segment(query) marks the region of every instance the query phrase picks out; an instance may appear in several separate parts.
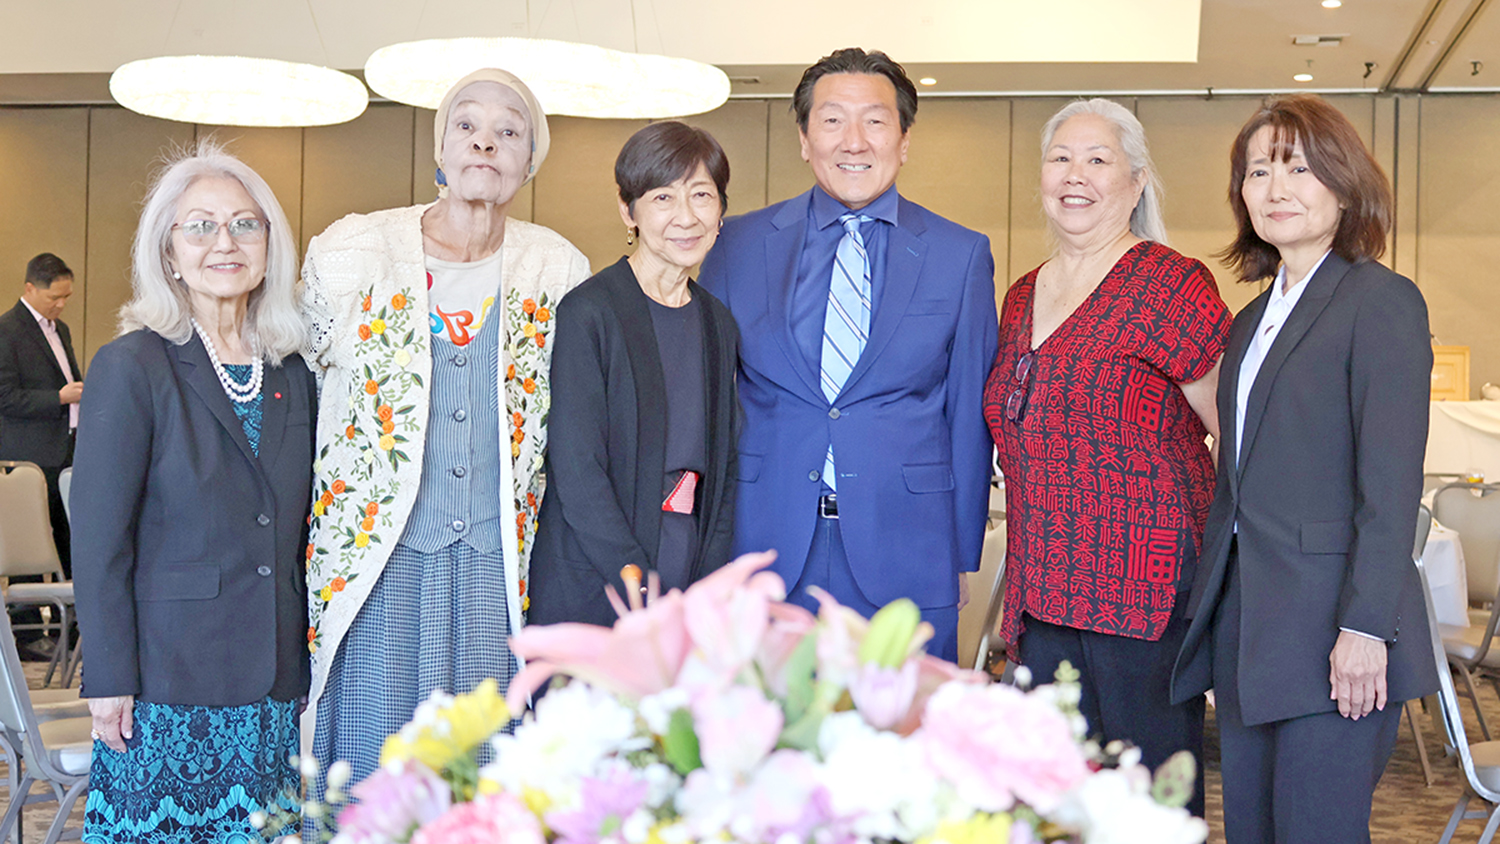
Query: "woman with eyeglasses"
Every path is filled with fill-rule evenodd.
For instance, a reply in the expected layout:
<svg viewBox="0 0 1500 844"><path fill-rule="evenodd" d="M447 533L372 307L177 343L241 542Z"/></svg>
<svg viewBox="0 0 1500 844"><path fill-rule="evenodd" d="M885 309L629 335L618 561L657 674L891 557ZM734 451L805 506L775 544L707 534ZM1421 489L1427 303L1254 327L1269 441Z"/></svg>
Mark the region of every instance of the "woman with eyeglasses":
<svg viewBox="0 0 1500 844"><path fill-rule="evenodd" d="M150 188L133 244L132 298L121 311L121 335L94 356L81 408L71 493L75 590L85 666L82 689L92 714L94 743L83 840L90 842L241 842L260 838L248 819L256 811L294 819L299 808L300 776L288 759L299 751L298 702L308 691L303 556L313 457L314 379L298 355L304 336L296 299L296 242L274 194L258 174L208 141L167 166Z"/></svg>
<svg viewBox="0 0 1500 844"><path fill-rule="evenodd" d="M1205 437L1217 433L1214 385L1231 318L1206 267L1166 247L1158 182L1141 125L1130 111L1105 99L1071 102L1048 121L1042 135L1041 199L1054 249L1049 260L1017 281L1004 297L997 362L987 384L985 409L1007 485L1007 566L1002 638L1038 682L1048 682L1063 660L1082 672L1082 707L1091 735L1134 742L1152 768L1184 748L1201 757L1203 699L1174 707L1168 700L1171 665L1186 627L1184 591L1191 586L1215 475ZM1201 767L1192 810L1203 811Z"/></svg>

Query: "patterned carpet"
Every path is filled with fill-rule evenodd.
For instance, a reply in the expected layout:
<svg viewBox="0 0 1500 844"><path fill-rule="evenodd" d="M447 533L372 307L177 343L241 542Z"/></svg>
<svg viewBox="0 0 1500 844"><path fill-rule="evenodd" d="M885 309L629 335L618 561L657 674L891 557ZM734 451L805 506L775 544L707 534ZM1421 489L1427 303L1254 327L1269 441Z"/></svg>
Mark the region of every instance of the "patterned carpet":
<svg viewBox="0 0 1500 844"><path fill-rule="evenodd" d="M1427 788L1409 726L1403 719L1400 737L1389 766L1375 796L1372 820L1372 844L1420 844L1437 841L1459 796L1463 793L1461 775L1455 764L1443 758L1440 737L1433 723L1425 717L1419 718L1436 782ZM1221 819L1222 807L1217 764L1217 732L1210 708L1206 732L1207 778L1207 802L1212 842L1222 842ZM24 844L40 844L56 809L56 803L41 803L23 811ZM1500 730L1500 700L1493 685L1482 685L1479 697L1490 724ZM1474 844L1483 828L1484 820L1463 820L1454 837L1455 844ZM45 663L25 663L32 688L40 688ZM1481 735L1467 702L1463 707L1471 742ZM73 815L70 830L82 824L81 806ZM5 789L0 781L0 794Z"/></svg>

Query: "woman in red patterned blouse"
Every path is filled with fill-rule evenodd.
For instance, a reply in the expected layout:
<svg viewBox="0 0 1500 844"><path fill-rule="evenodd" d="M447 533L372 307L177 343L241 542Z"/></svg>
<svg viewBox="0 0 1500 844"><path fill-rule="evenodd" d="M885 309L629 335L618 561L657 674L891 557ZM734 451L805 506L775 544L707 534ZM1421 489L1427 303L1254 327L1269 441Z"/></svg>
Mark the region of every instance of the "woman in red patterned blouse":
<svg viewBox="0 0 1500 844"><path fill-rule="evenodd" d="M1063 659L1082 671L1082 710L1094 735L1133 742L1153 768L1184 748L1201 759L1203 700L1172 707L1168 698L1172 665L1186 627L1183 611L1213 490L1213 463L1204 436L1217 433L1215 398L1218 367L1231 319L1207 267L1166 247L1158 184L1141 125L1129 110L1105 99L1070 103L1043 128L1042 203L1056 248L1051 259L1016 282L1004 298L997 363L987 385L985 410L1007 481L1007 579L1002 636L1039 683L1047 681ZM1192 808L1202 814L1201 772Z"/></svg>

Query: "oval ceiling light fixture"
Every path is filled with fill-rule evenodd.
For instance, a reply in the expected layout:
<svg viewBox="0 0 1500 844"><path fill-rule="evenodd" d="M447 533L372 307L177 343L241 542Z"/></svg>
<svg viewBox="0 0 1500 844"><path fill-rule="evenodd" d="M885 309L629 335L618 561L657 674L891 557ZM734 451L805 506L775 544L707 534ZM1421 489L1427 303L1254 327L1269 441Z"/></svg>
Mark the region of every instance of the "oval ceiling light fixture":
<svg viewBox="0 0 1500 844"><path fill-rule="evenodd" d="M920 85L927 86L932 86L936 85L938 80L933 77L923 77L918 80Z"/></svg>
<svg viewBox="0 0 1500 844"><path fill-rule="evenodd" d="M1304 73L1295 74L1293 77L1294 81L1299 82L1308 82L1312 81L1314 77L1311 73Z"/></svg>
<svg viewBox="0 0 1500 844"><path fill-rule="evenodd" d="M365 79L373 92L390 100L435 110L451 85L476 69L487 67L503 68L524 80L548 114L601 118L660 118L693 115L713 110L727 101L731 88L728 76L715 66L691 60L658 55L625 52L587 44L542 39L504 37L437 39L400 43L377 49L365 63Z"/></svg>
<svg viewBox="0 0 1500 844"><path fill-rule="evenodd" d="M1334 9L1342 7L1342 0L1322 0L1321 4L1323 8Z"/></svg>
<svg viewBox="0 0 1500 844"><path fill-rule="evenodd" d="M303 127L343 123L358 117L368 106L368 92L360 81L349 74L319 66L258 58L194 55L151 58L125 63L112 74L109 85L111 94L122 106L144 115L197 124L266 127Z"/></svg>

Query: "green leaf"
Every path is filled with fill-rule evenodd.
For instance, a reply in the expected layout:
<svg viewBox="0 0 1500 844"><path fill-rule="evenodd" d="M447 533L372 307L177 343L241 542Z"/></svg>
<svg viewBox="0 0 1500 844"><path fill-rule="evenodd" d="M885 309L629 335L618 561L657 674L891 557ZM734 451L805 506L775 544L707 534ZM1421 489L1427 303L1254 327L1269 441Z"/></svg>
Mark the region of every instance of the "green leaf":
<svg viewBox="0 0 1500 844"><path fill-rule="evenodd" d="M696 736L691 715L686 709L678 709L671 714L667 733L662 737L664 757L680 775L685 776L694 770L702 767L698 737Z"/></svg>
<svg viewBox="0 0 1500 844"><path fill-rule="evenodd" d="M815 686L813 676L816 665L816 635L804 636L788 659L785 669L787 686L787 692L783 708L787 724L800 720L813 703Z"/></svg>

